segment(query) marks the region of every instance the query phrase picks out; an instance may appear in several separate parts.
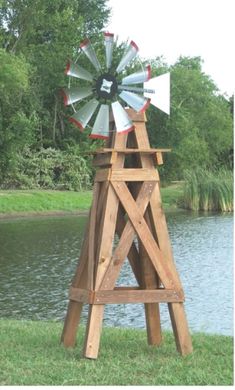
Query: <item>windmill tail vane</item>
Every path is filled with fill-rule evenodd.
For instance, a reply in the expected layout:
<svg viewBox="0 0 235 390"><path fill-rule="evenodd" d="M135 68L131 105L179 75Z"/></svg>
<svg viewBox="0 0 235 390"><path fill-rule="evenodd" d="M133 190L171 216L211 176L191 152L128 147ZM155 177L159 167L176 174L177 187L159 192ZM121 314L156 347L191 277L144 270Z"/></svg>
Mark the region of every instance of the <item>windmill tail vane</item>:
<svg viewBox="0 0 235 390"><path fill-rule="evenodd" d="M114 34L105 31L104 36L105 58L105 65L102 66L91 43L90 39L86 38L80 44L80 49L82 53L90 62L94 69L94 74L84 68L76 62L68 61L66 66L65 73L71 80L82 79L86 84L86 86L78 86L69 82L68 87L62 89L61 93L64 101L64 105L72 105L74 113L68 120L75 125L82 131L88 126L90 121L94 118L94 122L90 136L92 138L97 138L105 139L109 137L109 123L110 111L112 112L115 124L116 131L120 134L134 130L134 126L125 109L126 105L132 108L137 112L144 112L151 104L168 114L170 113L170 74L168 73L152 78L150 64L138 71L121 78L122 73L137 56L139 49L134 41L130 41L128 46L119 63L114 71L111 70L112 66L114 46ZM79 109L75 108L75 103L79 103ZM80 108L80 103L83 104Z"/></svg>

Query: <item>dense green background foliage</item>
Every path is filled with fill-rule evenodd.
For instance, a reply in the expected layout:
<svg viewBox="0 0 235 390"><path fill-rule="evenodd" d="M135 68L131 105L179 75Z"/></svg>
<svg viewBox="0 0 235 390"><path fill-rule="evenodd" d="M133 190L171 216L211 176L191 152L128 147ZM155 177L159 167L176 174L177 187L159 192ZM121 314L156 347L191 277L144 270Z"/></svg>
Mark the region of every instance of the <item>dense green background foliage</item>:
<svg viewBox="0 0 235 390"><path fill-rule="evenodd" d="M64 184L64 188L78 189L82 186L90 186L90 180L82 179L81 172L91 175L90 163L81 154L81 150L94 148L97 142L92 141L66 120L70 113L70 108L64 108L59 94L60 88L67 85L67 77L63 74L67 58L76 59L78 54L77 50L80 42L85 36L89 36L95 45L95 49L101 61L104 54L101 31L105 29L110 13L106 0L53 0L49 2L44 0L2 0L0 6L0 186L5 187L41 186L45 188L58 188ZM162 58L150 59L146 61L151 63L153 76L171 71L171 113L170 117L151 106L147 113L150 138L153 147L172 147L172 152L166 158L161 174L164 179L182 179L184 170L201 166L207 169L213 169L221 166L231 168L232 164L231 154L233 146L232 133L232 96L229 100L220 94L211 78L202 72L202 59L198 57L193 58L181 57L174 65L169 66L163 62ZM44 162L45 175L44 180L38 173L37 159ZM117 63L125 45L124 42L115 53L114 63ZM84 66L89 67L88 61L82 55L78 62ZM60 179L54 173L61 158ZM76 179L72 180L72 176L81 178L80 185ZM138 61L132 68L139 68Z"/></svg>

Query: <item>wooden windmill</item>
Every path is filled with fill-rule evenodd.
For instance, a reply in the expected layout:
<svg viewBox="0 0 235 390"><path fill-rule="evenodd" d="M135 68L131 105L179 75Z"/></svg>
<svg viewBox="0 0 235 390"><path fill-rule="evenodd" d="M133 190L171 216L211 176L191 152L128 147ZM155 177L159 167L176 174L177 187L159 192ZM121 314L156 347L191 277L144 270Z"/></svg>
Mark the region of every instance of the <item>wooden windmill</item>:
<svg viewBox="0 0 235 390"><path fill-rule="evenodd" d="M167 303L170 315L177 348L182 355L192 353L192 345L184 309L184 292L174 262L165 218L161 203L159 175L156 167L163 163L162 155L168 149L151 149L149 143L144 112L150 101L163 111L169 112L169 100L167 92L160 100L159 91L166 89L169 82L169 74L150 80L150 67L125 77L118 83L118 75L136 55L138 51L136 44L132 41L113 74L111 67L113 44L113 34L105 33L106 61L106 72L103 72L89 40L85 40L80 46L99 74L96 78L78 65L70 62L65 70L68 75L85 79L91 83L91 87L83 88L71 87L64 90L65 103L70 104L92 94L96 95L69 119L83 129L87 124L98 106L101 99L106 99L99 109L90 137L106 139L106 147L98 150L94 153L94 165L97 169L94 182L93 199L79 261L69 292L69 303L61 340L65 347L75 346L76 334L83 305L89 303L89 312L84 345L84 357L96 359L98 355L104 308L105 304L136 303L144 303L148 343L152 345L158 345L162 342L159 303ZM136 286L115 286L126 257L130 264L136 280ZM107 99L113 101L117 93L131 108L125 110L117 100L111 103L112 109L111 116ZM144 88L132 86L144 82ZM120 238L114 246L114 235ZM135 91L144 94L144 96L137 95Z"/></svg>

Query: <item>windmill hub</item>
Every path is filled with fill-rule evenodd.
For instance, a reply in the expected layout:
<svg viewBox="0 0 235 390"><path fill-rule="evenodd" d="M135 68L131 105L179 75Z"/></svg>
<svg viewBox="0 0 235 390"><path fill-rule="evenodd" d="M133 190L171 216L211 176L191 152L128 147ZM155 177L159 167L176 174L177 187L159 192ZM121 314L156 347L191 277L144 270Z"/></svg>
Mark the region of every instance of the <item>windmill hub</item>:
<svg viewBox="0 0 235 390"><path fill-rule="evenodd" d="M112 99L115 95L117 92L118 88L116 78L112 75L108 73L105 73L98 77L97 81L96 82L96 91L98 95L99 98L110 99Z"/></svg>

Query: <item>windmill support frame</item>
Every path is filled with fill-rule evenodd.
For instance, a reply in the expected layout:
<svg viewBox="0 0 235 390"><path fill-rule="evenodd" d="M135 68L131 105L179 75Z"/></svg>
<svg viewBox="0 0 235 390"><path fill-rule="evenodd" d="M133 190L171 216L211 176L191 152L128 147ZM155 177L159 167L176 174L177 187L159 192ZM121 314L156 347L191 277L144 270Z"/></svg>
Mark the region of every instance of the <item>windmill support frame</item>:
<svg viewBox="0 0 235 390"><path fill-rule="evenodd" d="M89 312L83 351L84 357L94 359L98 356L104 309L104 304L137 303L144 303L145 312L147 336L149 345L160 345L162 341L159 304L163 302L168 304L171 321L177 349L182 356L192 352L192 344L184 307L184 292L175 266L165 217L162 207L160 191L160 181L156 166L163 163L163 153L170 149L151 149L145 124L146 120L145 115L128 108L128 115L133 121L135 129L127 134L112 132L106 148L94 152L94 165L97 169L93 192L93 199L78 265L69 292L69 302L62 335L61 341L65 347L73 347L76 342L76 334L80 319L83 304L89 304ZM137 286L115 286L122 266L127 257L137 282ZM119 241L114 248L114 237L115 233L119 237ZM138 245L133 241L136 237L138 241Z"/></svg>

